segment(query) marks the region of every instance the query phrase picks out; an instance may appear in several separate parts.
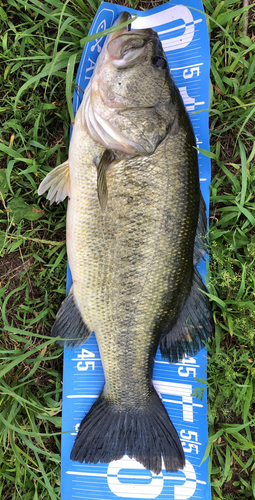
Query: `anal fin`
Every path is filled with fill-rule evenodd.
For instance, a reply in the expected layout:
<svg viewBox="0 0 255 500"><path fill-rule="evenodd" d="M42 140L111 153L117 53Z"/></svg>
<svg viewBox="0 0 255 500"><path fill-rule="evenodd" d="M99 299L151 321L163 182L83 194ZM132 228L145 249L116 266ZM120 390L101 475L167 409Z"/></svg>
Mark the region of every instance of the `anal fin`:
<svg viewBox="0 0 255 500"><path fill-rule="evenodd" d="M51 335L54 337L61 337L57 341L59 345L63 346L72 347L80 345L84 343L90 336L91 332L85 323L78 307L74 296L72 287L71 287L67 296L62 303L60 308L57 314L56 319L51 331Z"/></svg>
<svg viewBox="0 0 255 500"><path fill-rule="evenodd" d="M50 172L49 172L41 183L38 189L38 194L41 195L49 189L49 191L47 195L47 199L50 200L50 205L54 202L58 203L63 200L69 195L70 187L69 161L68 160L56 167Z"/></svg>
<svg viewBox="0 0 255 500"><path fill-rule="evenodd" d="M211 310L208 298L206 294L206 288L198 271L194 268L193 280L190 292L187 298L176 322L169 332L163 331L160 341L160 348L162 356L170 362L175 363L182 359L185 353L188 356L194 356L203 348L205 343L212 332L213 326Z"/></svg>

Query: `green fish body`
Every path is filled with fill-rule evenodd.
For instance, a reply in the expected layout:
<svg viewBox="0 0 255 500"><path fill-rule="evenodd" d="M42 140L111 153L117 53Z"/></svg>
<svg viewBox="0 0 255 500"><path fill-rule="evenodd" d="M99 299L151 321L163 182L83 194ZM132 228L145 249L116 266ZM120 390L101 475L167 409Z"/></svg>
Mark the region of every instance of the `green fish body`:
<svg viewBox="0 0 255 500"><path fill-rule="evenodd" d="M206 228L205 207L200 194L197 158L193 131L178 91L169 73L161 43L153 30L137 30L129 33L126 27L108 36L76 116L70 145L69 160L49 173L39 188L39 195L49 188L48 199L58 202L68 195L67 228L67 249L73 284L61 307L52 330L52 335L61 337L62 342L72 346L84 343L93 330L96 334L105 376L105 385L99 397L81 423L71 455L71 459L86 463L109 462L120 458L126 453L157 474L161 471L163 457L166 470L175 471L185 466L184 452L177 433L152 383L153 360L159 343L163 357L174 363L182 358L184 354L193 355L201 348L211 331L211 315L207 297L201 290L206 290L194 266L204 252L203 247ZM116 22L123 22L128 16L124 12Z"/></svg>

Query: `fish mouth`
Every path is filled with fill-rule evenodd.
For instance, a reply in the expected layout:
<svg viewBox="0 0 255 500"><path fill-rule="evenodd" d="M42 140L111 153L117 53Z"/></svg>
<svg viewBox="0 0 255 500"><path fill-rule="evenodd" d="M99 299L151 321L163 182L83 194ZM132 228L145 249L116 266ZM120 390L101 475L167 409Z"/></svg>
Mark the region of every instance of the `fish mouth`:
<svg viewBox="0 0 255 500"><path fill-rule="evenodd" d="M156 31L150 28L131 31L131 24L130 24L108 36L107 42L107 51L113 64L118 67L125 68L131 65L144 55L146 46L149 42L153 44L153 49L154 57L165 57L163 50ZM132 17L128 12L124 11L119 15L114 24L115 26L128 20Z"/></svg>

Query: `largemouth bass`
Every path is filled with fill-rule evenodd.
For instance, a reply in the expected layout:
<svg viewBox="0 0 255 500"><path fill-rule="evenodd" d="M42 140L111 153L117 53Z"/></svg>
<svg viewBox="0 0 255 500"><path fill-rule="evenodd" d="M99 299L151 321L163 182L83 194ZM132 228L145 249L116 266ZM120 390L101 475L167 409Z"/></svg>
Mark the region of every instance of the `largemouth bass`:
<svg viewBox="0 0 255 500"><path fill-rule="evenodd" d="M206 231L205 206L200 194L197 157L193 131L181 98L169 71L165 55L156 32L151 29L129 31L127 26L108 36L76 115L70 145L69 160L49 173L39 187L39 195L49 189L47 198L58 203L68 195L67 226L67 249L73 284L57 315L51 334L61 338L60 343L72 346L83 344L93 330L96 334L105 376L105 385L99 397L81 423L71 454L71 460L88 463L107 462L121 458L125 453L157 474L161 471L163 457L166 471L176 471L184 467L185 457L179 437L152 383L153 360L159 343L163 357L172 362L182 359L185 353L192 356L202 347L212 329L210 309L202 279L194 267L204 252L204 235ZM125 12L117 18L117 24L128 19L129 14Z"/></svg>

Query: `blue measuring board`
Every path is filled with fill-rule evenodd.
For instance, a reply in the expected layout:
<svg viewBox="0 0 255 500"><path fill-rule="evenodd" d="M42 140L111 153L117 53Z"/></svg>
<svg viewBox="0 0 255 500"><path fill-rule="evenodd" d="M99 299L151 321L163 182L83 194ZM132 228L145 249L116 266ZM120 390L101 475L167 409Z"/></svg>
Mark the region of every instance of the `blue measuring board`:
<svg viewBox="0 0 255 500"><path fill-rule="evenodd" d="M95 335L93 334L83 346L73 350L64 349L63 400L61 465L61 500L83 499L88 500L104 500L120 498L131 499L187 500L192 499L211 500L210 484L208 484L208 459L201 464L208 441L206 395L205 391L202 401L192 396L194 389L199 385L195 378L205 379L206 361L206 350L200 351L195 358L185 358L177 364L170 364L161 358L159 349L156 355L153 376L154 384L179 435L185 452L186 460L186 468L175 473L166 472L163 466L161 474L157 475L147 470L137 461L126 456L109 464L81 464L70 460L70 453L81 421L97 398L104 384L104 375ZM101 4L91 27L90 35L111 27L118 14L125 9L139 16L131 25L131 29L155 28L163 45L173 77L180 91L186 108L190 115L198 147L209 150L208 108L210 59L207 26L201 0L183 0L180 4L170 2L145 12L138 11L118 5L106 3ZM81 103L83 92L92 75L97 57L101 51L105 37L99 37L98 39L86 44L77 74L73 104L75 113ZM210 160L198 152L201 189L208 209L209 204ZM198 269L202 276L206 274L206 264L202 260L198 265ZM70 287L72 280L69 268L67 274L67 290Z"/></svg>

